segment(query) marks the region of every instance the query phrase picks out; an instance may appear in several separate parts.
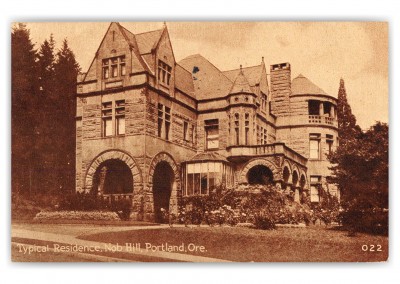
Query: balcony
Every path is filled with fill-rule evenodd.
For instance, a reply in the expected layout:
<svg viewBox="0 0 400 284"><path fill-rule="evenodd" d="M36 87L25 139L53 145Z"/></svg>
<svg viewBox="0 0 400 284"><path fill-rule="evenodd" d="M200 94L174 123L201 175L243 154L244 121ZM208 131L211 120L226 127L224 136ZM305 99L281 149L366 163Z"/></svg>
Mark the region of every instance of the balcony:
<svg viewBox="0 0 400 284"><path fill-rule="evenodd" d="M237 158L246 157L268 156L281 155L293 160L300 164L305 165L308 159L297 153L291 149L287 147L284 143L273 143L275 144L255 145L235 146L231 146L227 147L228 157L229 160Z"/></svg>
<svg viewBox="0 0 400 284"><path fill-rule="evenodd" d="M333 117L324 116L316 115L309 115L308 118L308 122L312 124L325 124L335 126L337 126L337 120Z"/></svg>

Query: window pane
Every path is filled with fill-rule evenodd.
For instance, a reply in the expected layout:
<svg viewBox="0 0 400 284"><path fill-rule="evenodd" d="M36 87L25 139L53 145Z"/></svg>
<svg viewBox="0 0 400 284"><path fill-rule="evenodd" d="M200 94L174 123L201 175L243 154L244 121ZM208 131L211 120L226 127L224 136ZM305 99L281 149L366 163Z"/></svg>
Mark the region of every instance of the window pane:
<svg viewBox="0 0 400 284"><path fill-rule="evenodd" d="M111 136L112 134L112 119L104 119L104 136Z"/></svg>
<svg viewBox="0 0 400 284"><path fill-rule="evenodd" d="M310 186L310 196L311 202L319 202L319 197L318 188L315 186Z"/></svg>
<svg viewBox="0 0 400 284"><path fill-rule="evenodd" d="M119 117L115 120L117 120L117 134L122 135L120 134L125 134L125 117Z"/></svg>
<svg viewBox="0 0 400 284"><path fill-rule="evenodd" d="M194 194L196 195L200 194L200 175L199 173L195 173L194 176Z"/></svg>
<svg viewBox="0 0 400 284"><path fill-rule="evenodd" d="M187 167L187 172L190 173L194 173L195 171L195 164L188 164Z"/></svg>
<svg viewBox="0 0 400 284"><path fill-rule="evenodd" d="M201 194L207 194L208 190L207 177L207 173L202 173L201 176Z"/></svg>
<svg viewBox="0 0 400 284"><path fill-rule="evenodd" d="M123 77L126 73L126 69L125 64L121 64L121 74Z"/></svg>
<svg viewBox="0 0 400 284"><path fill-rule="evenodd" d="M319 159L319 141L317 140L310 140L310 158L313 159Z"/></svg>
<svg viewBox="0 0 400 284"><path fill-rule="evenodd" d="M103 78L105 79L109 78L109 68L107 67L103 67Z"/></svg>
<svg viewBox="0 0 400 284"><path fill-rule="evenodd" d="M193 195L194 191L193 183L194 181L194 174L188 174L187 187L187 195Z"/></svg>
<svg viewBox="0 0 400 284"><path fill-rule="evenodd" d="M117 65L112 65L111 67L111 71L112 77L117 77L118 75L118 70Z"/></svg>

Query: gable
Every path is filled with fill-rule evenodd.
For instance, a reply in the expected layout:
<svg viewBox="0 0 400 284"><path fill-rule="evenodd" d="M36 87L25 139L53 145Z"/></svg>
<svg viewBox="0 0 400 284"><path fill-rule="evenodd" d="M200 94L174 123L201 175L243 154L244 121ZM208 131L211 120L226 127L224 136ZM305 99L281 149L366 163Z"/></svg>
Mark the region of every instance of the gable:
<svg viewBox="0 0 400 284"><path fill-rule="evenodd" d="M128 74L132 72L140 72L145 70L142 63L140 61L134 51L135 47L134 37L130 39L127 34L121 26L118 23L112 22L109 27L103 38L92 62L85 77L84 81L89 81L93 80L100 79L102 75L101 71L102 69L102 60L108 58L123 56L125 56L127 72Z"/></svg>

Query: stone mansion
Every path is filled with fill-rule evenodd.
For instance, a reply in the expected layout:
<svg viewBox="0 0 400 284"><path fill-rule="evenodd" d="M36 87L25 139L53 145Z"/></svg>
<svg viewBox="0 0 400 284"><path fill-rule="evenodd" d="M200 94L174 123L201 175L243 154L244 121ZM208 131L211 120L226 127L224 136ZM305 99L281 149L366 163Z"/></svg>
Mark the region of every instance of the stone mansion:
<svg viewBox="0 0 400 284"><path fill-rule="evenodd" d="M266 67L261 57L259 65L239 68L234 70L221 71L200 54L190 55L177 63L166 26L158 30L134 35L118 23L111 23L103 38L87 72L79 75L77 87L76 134L76 191L93 193L107 199L129 199L132 203L133 219L160 221L160 208L176 211L179 199L183 196L206 195L217 186L232 187L239 184L275 184L278 189L290 191L296 201L301 202L303 196L309 196L312 202L320 201L318 185L333 194L338 195L336 187L327 183L325 178L330 174L327 154L336 148L338 139L336 98L326 93L301 74L292 80L290 63L280 63Z"/></svg>

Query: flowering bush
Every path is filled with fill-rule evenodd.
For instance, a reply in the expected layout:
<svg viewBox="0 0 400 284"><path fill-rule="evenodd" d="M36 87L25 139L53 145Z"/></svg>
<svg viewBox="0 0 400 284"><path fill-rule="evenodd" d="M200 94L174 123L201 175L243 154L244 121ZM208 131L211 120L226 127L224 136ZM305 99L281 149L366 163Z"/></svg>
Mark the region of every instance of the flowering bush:
<svg viewBox="0 0 400 284"><path fill-rule="evenodd" d="M42 211L37 214L34 218L34 220L108 220L118 220L120 219L117 213L115 212L90 211L68 211L62 210L64 211Z"/></svg>
<svg viewBox="0 0 400 284"><path fill-rule="evenodd" d="M116 213L121 220L129 220L131 211L132 205L131 201L127 199L120 199L116 200L112 198L109 202L93 194L83 193L72 193L74 194L67 195L61 200L57 207L57 210L74 211L111 211Z"/></svg>
<svg viewBox="0 0 400 284"><path fill-rule="evenodd" d="M232 226L242 223L252 223L256 228L265 229L273 229L276 224L296 224L303 223L310 224L313 220L317 218L314 213L307 204L301 205L293 201L293 197L289 194L277 190L274 186L254 185L242 185L234 190L222 189L211 191L209 195L205 196L194 196L184 197L180 205L177 221L186 224L196 224L198 225L202 223L213 226L226 224Z"/></svg>

